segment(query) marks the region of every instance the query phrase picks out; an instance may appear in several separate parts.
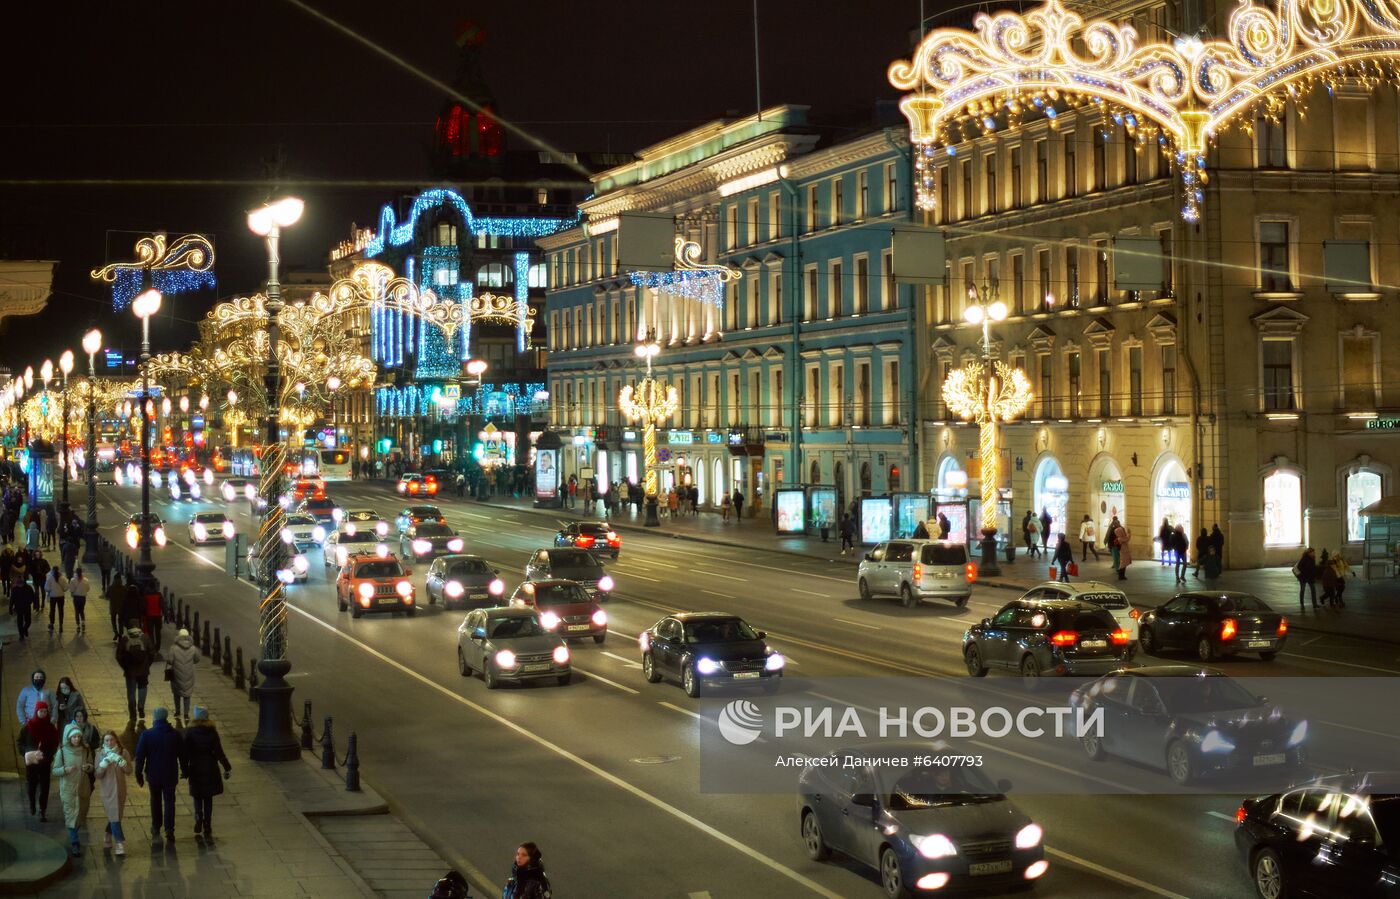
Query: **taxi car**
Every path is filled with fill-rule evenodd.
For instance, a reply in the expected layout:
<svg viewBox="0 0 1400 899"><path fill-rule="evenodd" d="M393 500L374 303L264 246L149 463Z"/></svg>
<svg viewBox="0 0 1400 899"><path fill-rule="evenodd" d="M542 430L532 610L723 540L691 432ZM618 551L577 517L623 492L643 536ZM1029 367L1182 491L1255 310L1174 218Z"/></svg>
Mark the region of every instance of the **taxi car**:
<svg viewBox="0 0 1400 899"><path fill-rule="evenodd" d="M336 579L338 609L342 612L348 611L357 619L368 613L405 611L410 616L416 612L416 590L410 578L412 570L403 567L399 559L391 554L383 557L375 553L350 556Z"/></svg>

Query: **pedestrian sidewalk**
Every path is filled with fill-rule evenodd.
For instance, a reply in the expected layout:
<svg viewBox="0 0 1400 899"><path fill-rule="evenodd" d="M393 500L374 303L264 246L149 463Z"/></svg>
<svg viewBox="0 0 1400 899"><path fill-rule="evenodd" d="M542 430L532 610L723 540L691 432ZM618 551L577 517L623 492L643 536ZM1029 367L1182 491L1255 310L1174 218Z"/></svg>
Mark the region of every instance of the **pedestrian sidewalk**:
<svg viewBox="0 0 1400 899"><path fill-rule="evenodd" d="M122 859L101 848L106 816L95 791L82 837L83 855L69 860L65 876L45 888L39 864L31 874L5 863L3 844L23 844L15 851L61 863L67 838L57 780L52 783L47 824L28 814L24 776L15 751L14 698L34 668L44 668L51 688L65 675L74 679L100 732L115 729L134 758L138 726L127 720L124 681L115 660L104 600L90 603L91 634L73 635L51 636L35 627L29 641L4 645L3 719L0 770L19 773L0 775L0 892L33 892L46 897L336 897L422 897L450 866L390 813L383 799L366 785L361 793L348 793L337 771L323 771L310 753L293 762L263 764L249 761L249 748L257 729L257 706L206 660L201 661L193 703L208 709L233 768L222 795L214 799L214 839L194 836L192 802L183 780L177 788L176 844L151 843L149 793L129 778L124 825L127 855ZM167 683L161 680L162 662L153 666L146 712L172 704Z"/></svg>
<svg viewBox="0 0 1400 899"><path fill-rule="evenodd" d="M1400 644L1400 582L1393 580L1366 580L1356 575L1347 581L1345 610L1311 609L1311 600L1301 611L1298 602L1298 583L1288 568L1227 570L1214 580L1194 577L1188 569L1186 587L1176 585L1174 569L1139 555L1127 572L1127 581L1118 584L1106 550L1100 550L1101 559L1080 563L1080 580L1090 578L1121 585L1134 605L1147 609L1164 603L1181 590L1203 588L1252 592L1289 617L1290 629ZM632 506L609 521L620 530L735 547L785 553L852 567L859 563L864 548L843 555L834 530L828 543L817 537L777 536L767 509L725 521L719 513L709 512L662 519L660 528L646 528ZM1044 557L1029 557L1019 545L1013 562L1000 561L1001 575L983 580L982 585L1020 591L1049 579L1049 561ZM572 509L537 509L531 500L497 496L481 502L487 505L526 511L557 519L598 519L585 502Z"/></svg>

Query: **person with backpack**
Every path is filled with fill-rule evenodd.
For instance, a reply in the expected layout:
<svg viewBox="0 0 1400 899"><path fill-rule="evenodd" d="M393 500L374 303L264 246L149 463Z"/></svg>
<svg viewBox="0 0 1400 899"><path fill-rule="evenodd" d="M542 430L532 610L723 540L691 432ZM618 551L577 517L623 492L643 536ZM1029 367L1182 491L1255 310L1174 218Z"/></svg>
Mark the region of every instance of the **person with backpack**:
<svg viewBox="0 0 1400 899"><path fill-rule="evenodd" d="M124 632L123 623L135 621L139 627L145 616L145 602L140 585L133 577L121 592L121 602L117 610L119 612L118 633Z"/></svg>
<svg viewBox="0 0 1400 899"><path fill-rule="evenodd" d="M534 842L525 842L517 848L510 876L503 892L503 899L549 899L552 895L552 889L542 863L542 853Z"/></svg>
<svg viewBox="0 0 1400 899"><path fill-rule="evenodd" d="M1087 562L1087 557L1091 552L1098 562L1099 556L1096 546L1097 537L1096 529L1091 516L1086 513L1081 522L1079 533L1082 553L1080 562Z"/></svg>
<svg viewBox="0 0 1400 899"><path fill-rule="evenodd" d="M144 707L147 695L150 668L155 656L155 649L150 638L141 630L139 622L134 619L128 622L128 627L118 644L116 660L122 669L126 685L129 719L133 721L145 719Z"/></svg>
<svg viewBox="0 0 1400 899"><path fill-rule="evenodd" d="M1041 530L1041 521L1037 518L1032 510L1028 510L1023 526L1028 551L1032 558L1037 558L1044 554Z"/></svg>
<svg viewBox="0 0 1400 899"><path fill-rule="evenodd" d="M181 735L169 723L167 709L158 706L153 712L153 726L141 733L138 740L135 763L135 774L138 787L150 785L152 841L157 842L163 825L166 835L166 843L173 844L175 840L174 831L175 792L180 775L183 741Z"/></svg>
<svg viewBox="0 0 1400 899"><path fill-rule="evenodd" d="M1126 572L1133 559L1130 545L1131 533L1115 518L1114 538L1116 553L1115 563L1117 570L1118 580L1126 580Z"/></svg>

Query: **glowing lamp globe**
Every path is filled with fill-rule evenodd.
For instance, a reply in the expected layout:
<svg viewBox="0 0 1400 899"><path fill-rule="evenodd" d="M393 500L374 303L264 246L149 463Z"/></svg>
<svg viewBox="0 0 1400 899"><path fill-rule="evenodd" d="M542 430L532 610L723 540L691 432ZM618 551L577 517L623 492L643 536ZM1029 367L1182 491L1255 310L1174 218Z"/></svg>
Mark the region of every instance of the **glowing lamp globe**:
<svg viewBox="0 0 1400 899"><path fill-rule="evenodd" d="M82 349L90 356L94 355L101 348L102 342L102 335L99 329L92 329L86 333L82 339Z"/></svg>

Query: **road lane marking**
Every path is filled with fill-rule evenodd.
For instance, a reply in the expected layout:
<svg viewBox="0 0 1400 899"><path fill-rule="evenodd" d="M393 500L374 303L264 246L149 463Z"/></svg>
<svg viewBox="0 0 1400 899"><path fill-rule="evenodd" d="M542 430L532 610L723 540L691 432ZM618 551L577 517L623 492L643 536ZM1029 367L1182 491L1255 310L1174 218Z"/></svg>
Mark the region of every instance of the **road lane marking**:
<svg viewBox="0 0 1400 899"><path fill-rule="evenodd" d="M1358 732L1393 740L1400 739L1400 735L1376 731L1349 725L1342 724L1325 720L1317 719L1317 723L1336 728Z"/></svg>
<svg viewBox="0 0 1400 899"><path fill-rule="evenodd" d="M635 661L608 651L602 651L601 654L621 662L629 668L641 669L642 665Z"/></svg>
<svg viewBox="0 0 1400 899"><path fill-rule="evenodd" d="M701 721L709 721L705 717L693 711L666 701L658 701L658 704L662 706L683 714L688 715Z"/></svg>
<svg viewBox="0 0 1400 899"><path fill-rule="evenodd" d="M686 899L712 899L711 893L706 890L705 891L689 892Z"/></svg>
<svg viewBox="0 0 1400 899"><path fill-rule="evenodd" d="M831 598L831 594L820 592L810 591L798 588L788 588L791 592L800 593L812 596L817 596L827 598Z"/></svg>
<svg viewBox="0 0 1400 899"><path fill-rule="evenodd" d="M833 617L832 620L845 624L873 630L881 630L882 627L865 624L858 622L836 617Z"/></svg>
<svg viewBox="0 0 1400 899"><path fill-rule="evenodd" d="M648 791L608 771L502 715L447 688L311 614L294 606L288 607L308 620L425 686L436 691L566 760L621 790L686 824L737 852L827 899L845 899L842 895L827 888L784 864L681 809L653 795Z"/></svg>
<svg viewBox="0 0 1400 899"><path fill-rule="evenodd" d="M659 578L655 578L640 574L630 571L625 572L618 572L628 578L636 578L654 583L658 583L662 582Z"/></svg>
<svg viewBox="0 0 1400 899"><path fill-rule="evenodd" d="M1103 876L1168 899L1189 899L1184 895L1170 891L1147 882L1047 845L1044 850L1050 854L1065 861L1085 868Z"/></svg>
<svg viewBox="0 0 1400 899"><path fill-rule="evenodd" d="M1296 654L1297 653L1280 652L1279 655L1294 658L1302 659L1313 662L1330 665L1338 665L1346 667L1379 672L1387 674L1400 674L1400 669L1384 668L1355 663Z"/></svg>
<svg viewBox="0 0 1400 899"><path fill-rule="evenodd" d="M1234 816L1213 810L1209 811L1205 812L1206 815L1226 821L1232 824L1237 823Z"/></svg>
<svg viewBox="0 0 1400 899"><path fill-rule="evenodd" d="M1323 639L1327 635L1319 635L1308 640L1299 645L1306 647Z"/></svg>
<svg viewBox="0 0 1400 899"><path fill-rule="evenodd" d="M735 581L745 581L745 578L736 577L700 569L691 569L691 573L696 574L706 575L723 579Z"/></svg>
<svg viewBox="0 0 1400 899"><path fill-rule="evenodd" d="M732 599L733 597L729 594L706 590L700 591L705 594L722 598L727 599Z"/></svg>
<svg viewBox="0 0 1400 899"><path fill-rule="evenodd" d="M574 670L578 671L584 674L589 678L598 680L620 690L633 695L638 695L640 691L616 682L593 672L574 666Z"/></svg>

